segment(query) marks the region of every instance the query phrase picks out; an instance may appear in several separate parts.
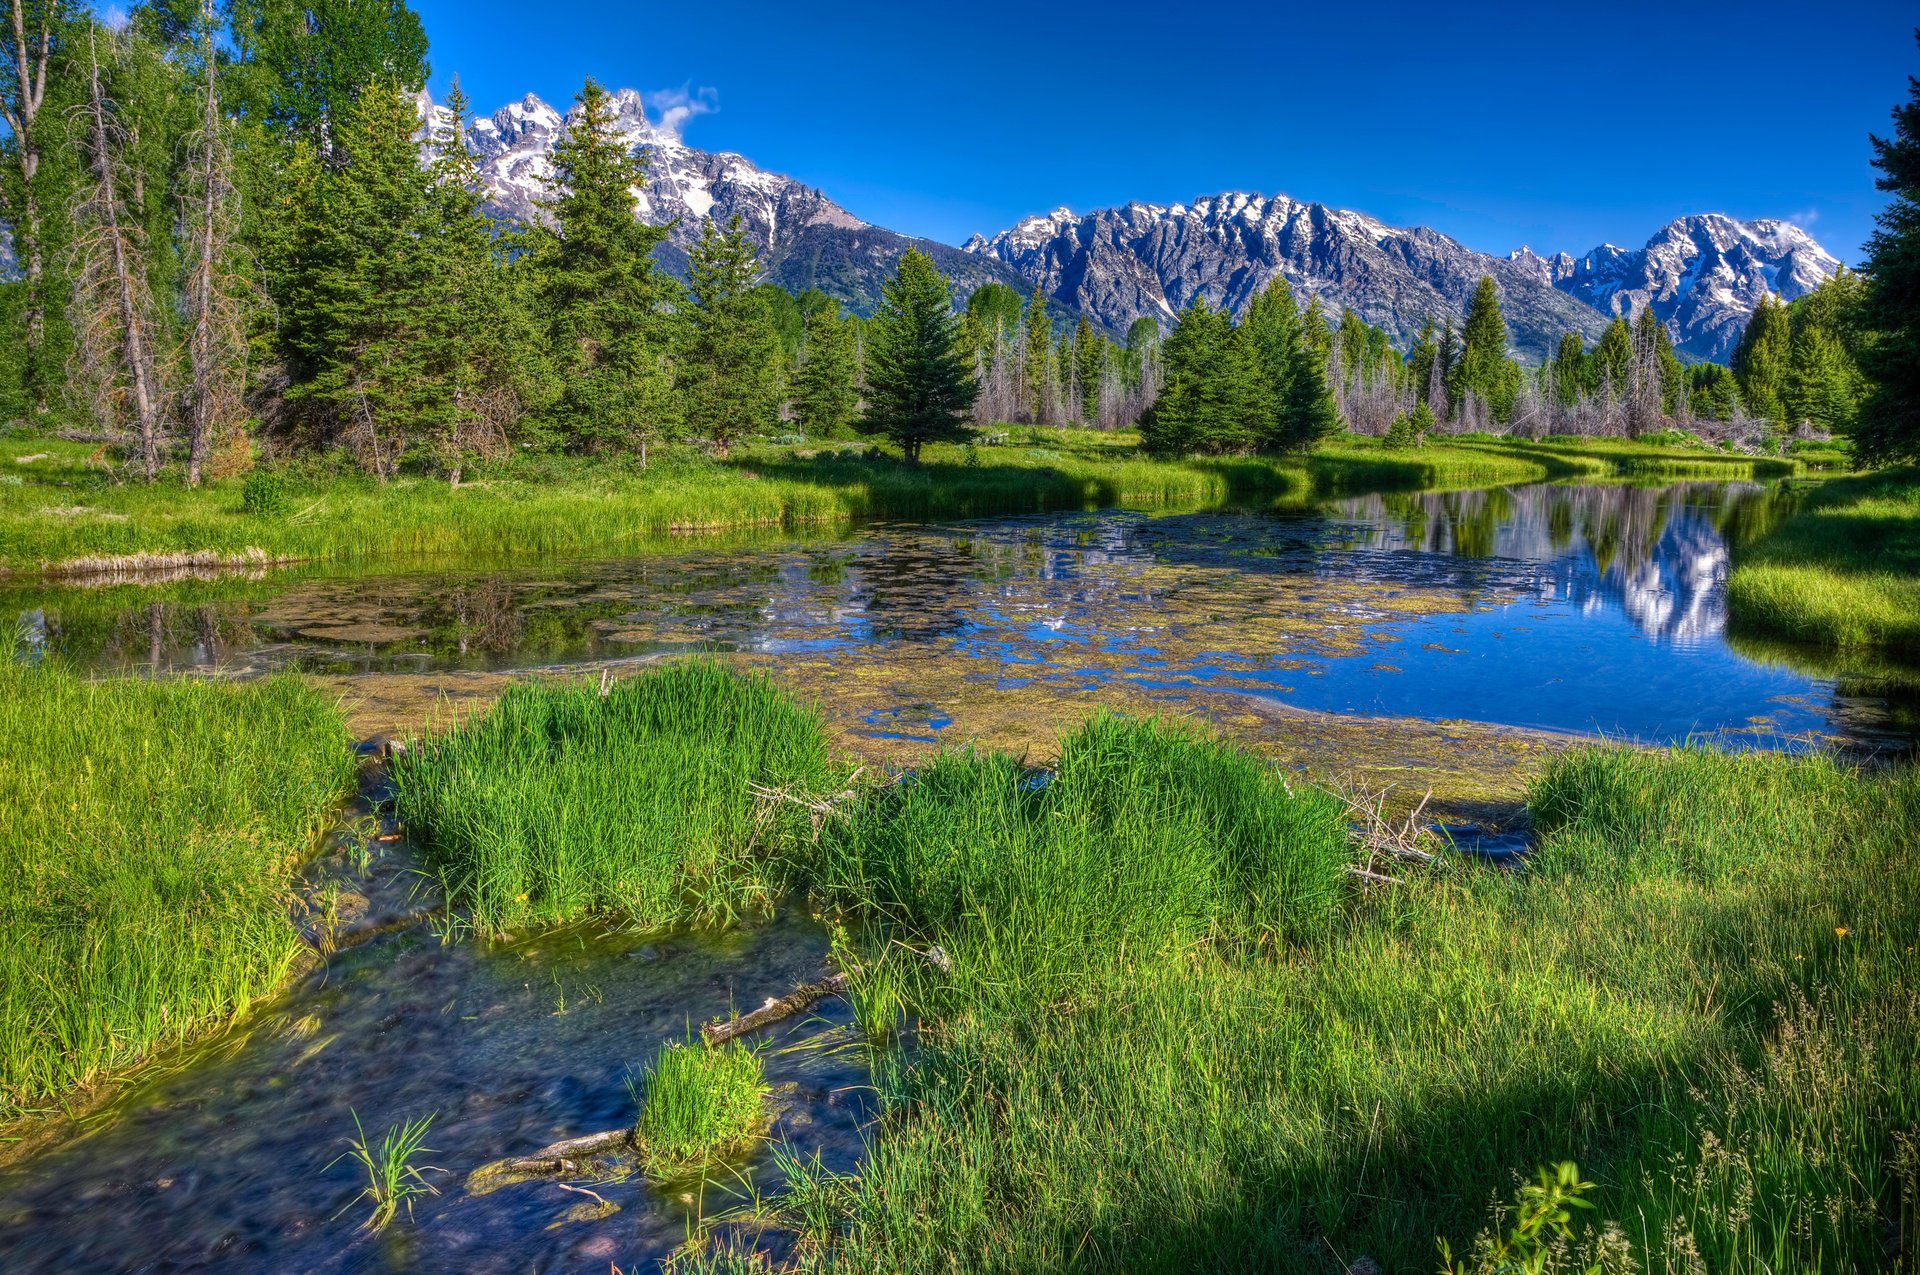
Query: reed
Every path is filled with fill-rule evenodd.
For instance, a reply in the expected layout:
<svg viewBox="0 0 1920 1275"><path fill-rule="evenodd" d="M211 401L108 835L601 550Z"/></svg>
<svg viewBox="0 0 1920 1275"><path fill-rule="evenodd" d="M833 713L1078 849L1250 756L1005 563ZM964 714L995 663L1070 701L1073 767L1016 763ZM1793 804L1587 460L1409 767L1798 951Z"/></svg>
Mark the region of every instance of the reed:
<svg viewBox="0 0 1920 1275"><path fill-rule="evenodd" d="M764 1067L757 1051L735 1041L711 1050L695 1043L667 1045L646 1072L642 1082L640 1115L633 1136L647 1174L656 1179L670 1179L701 1171L755 1143L766 1130Z"/></svg>

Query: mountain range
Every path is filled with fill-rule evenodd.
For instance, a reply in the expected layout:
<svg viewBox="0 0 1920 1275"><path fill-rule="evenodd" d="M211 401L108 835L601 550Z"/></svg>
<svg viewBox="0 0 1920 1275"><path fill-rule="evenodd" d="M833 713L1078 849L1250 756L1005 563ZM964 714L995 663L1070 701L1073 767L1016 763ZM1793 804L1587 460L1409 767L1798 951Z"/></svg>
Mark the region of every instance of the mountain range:
<svg viewBox="0 0 1920 1275"><path fill-rule="evenodd" d="M1334 310L1347 305L1405 345L1429 317L1459 316L1481 275L1496 279L1517 352L1537 361L1570 329L1593 341L1611 318L1648 305L1669 325L1681 355L1693 359L1726 360L1760 297L1770 291L1791 301L1832 275L1841 264L1801 228L1781 220L1742 221L1718 214L1678 217L1636 250L1604 245L1581 256L1542 257L1525 247L1505 257L1482 254L1429 227L1392 227L1364 214L1279 196L1229 192L1174 205L1137 203L1081 214L1062 209L954 248L865 223L815 187L766 171L739 154L699 150L648 116L640 93L622 88L611 95L621 134L650 161L638 214L653 223L675 223L662 260L679 271L704 219L739 216L759 245L770 278L793 291L817 286L863 314L878 303L881 284L909 243L927 250L963 296L991 281L1042 290L1062 312L1086 315L1117 334L1144 315L1166 326L1194 298L1238 310L1277 274ZM564 114L531 94L468 127L496 213L517 220L539 217L554 145L567 124Z"/></svg>

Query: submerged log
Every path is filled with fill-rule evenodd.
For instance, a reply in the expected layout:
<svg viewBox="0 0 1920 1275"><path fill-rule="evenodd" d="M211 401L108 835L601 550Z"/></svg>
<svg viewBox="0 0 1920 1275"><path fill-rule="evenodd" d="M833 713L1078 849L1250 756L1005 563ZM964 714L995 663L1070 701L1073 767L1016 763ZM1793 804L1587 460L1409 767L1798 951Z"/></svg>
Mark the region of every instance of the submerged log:
<svg viewBox="0 0 1920 1275"><path fill-rule="evenodd" d="M576 1160L624 1149L630 1145L631 1128L622 1128L584 1135L553 1143L528 1156L509 1160L502 1166L507 1172L536 1174L572 1172L577 1167Z"/></svg>
<svg viewBox="0 0 1920 1275"><path fill-rule="evenodd" d="M800 986L784 998L770 999L761 1008L723 1023L708 1024L700 1029L707 1047L715 1047L800 1013L826 997L844 993L849 985L846 973L836 973L821 981Z"/></svg>

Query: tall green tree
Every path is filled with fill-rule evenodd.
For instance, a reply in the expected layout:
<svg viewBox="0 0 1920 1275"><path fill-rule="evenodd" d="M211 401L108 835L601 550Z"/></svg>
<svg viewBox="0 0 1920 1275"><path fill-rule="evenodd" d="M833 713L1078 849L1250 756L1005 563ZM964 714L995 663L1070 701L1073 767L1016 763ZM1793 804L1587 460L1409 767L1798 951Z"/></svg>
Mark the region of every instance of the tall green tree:
<svg viewBox="0 0 1920 1275"><path fill-rule="evenodd" d="M635 193L645 185L646 165L619 133L609 94L589 78L578 97L579 107L553 154L552 196L545 204L557 223L553 233L532 236L530 244L548 315L555 369L565 387L556 406L558 431L575 450L604 451L635 446L645 464L649 442L672 436L681 424L670 359L678 332L673 307L682 292L651 255L668 231L636 220Z"/></svg>
<svg viewBox="0 0 1920 1275"><path fill-rule="evenodd" d="M1163 346L1166 385L1141 424L1142 448L1153 455L1230 454L1250 450L1267 436L1274 414L1274 405L1251 339L1234 327L1231 316L1196 297L1182 313Z"/></svg>
<svg viewBox="0 0 1920 1275"><path fill-rule="evenodd" d="M810 438L823 439L845 436L859 418L859 373L854 323L833 313L817 312L807 320L806 335L793 384L793 411L803 433Z"/></svg>
<svg viewBox="0 0 1920 1275"><path fill-rule="evenodd" d="M1089 319L1082 315L1073 337L1072 355L1080 393L1080 402L1075 405L1083 423L1092 424L1099 418L1100 385L1107 360L1107 340L1094 329Z"/></svg>
<svg viewBox="0 0 1920 1275"><path fill-rule="evenodd" d="M1889 137L1872 137L1877 188L1890 196L1887 205L1878 216L1863 270L1871 281L1865 307L1865 320L1875 336L1863 351L1863 368L1873 385L1854 434L1856 455L1869 465L1920 459L1920 79L1909 77L1909 98L1893 109L1894 130Z"/></svg>
<svg viewBox="0 0 1920 1275"><path fill-rule="evenodd" d="M689 256L689 296L688 337L678 365L678 383L685 397L686 424L691 434L709 440L716 454L724 458L741 436L775 428L785 392L784 362L779 335L766 293L755 286L761 267L756 252L737 214L722 231L709 218Z"/></svg>
<svg viewBox="0 0 1920 1275"><path fill-rule="evenodd" d="M1580 337L1577 333L1568 332L1563 334L1552 362L1554 390L1560 404L1565 407L1573 407L1582 396L1593 390L1591 366Z"/></svg>
<svg viewBox="0 0 1920 1275"><path fill-rule="evenodd" d="M1303 340L1297 349L1279 430L1273 440L1282 450L1305 451L1341 432L1344 423L1327 372L1327 356L1311 340Z"/></svg>
<svg viewBox="0 0 1920 1275"><path fill-rule="evenodd" d="M1501 416L1496 404L1507 384L1507 351L1510 335L1500 308L1498 290L1492 278L1483 275L1476 286L1465 316L1458 362L1452 369L1452 379L1448 386L1450 396L1456 404L1469 392L1496 406L1495 416Z"/></svg>
<svg viewBox="0 0 1920 1275"><path fill-rule="evenodd" d="M1616 316L1609 324L1589 356L1588 365L1589 384L1595 389L1611 385L1614 395L1624 394L1630 377L1633 359L1633 346L1631 330L1625 318Z"/></svg>
<svg viewBox="0 0 1920 1275"><path fill-rule="evenodd" d="M1052 326L1045 299L1040 287L1036 285L1026 309L1024 320L1024 352L1023 380L1032 419L1037 423L1051 423L1052 402L1057 396L1057 371L1054 359Z"/></svg>
<svg viewBox="0 0 1920 1275"><path fill-rule="evenodd" d="M1730 420L1738 404L1738 385L1730 369L1719 363L1698 363L1688 370L1690 407L1695 416L1706 420L1723 421Z"/></svg>
<svg viewBox="0 0 1920 1275"><path fill-rule="evenodd" d="M1740 385L1742 400L1747 411L1781 428L1787 425L1786 393L1792 342L1791 319L1786 306L1769 293L1764 296L1749 321L1733 351L1731 367Z"/></svg>
<svg viewBox="0 0 1920 1275"><path fill-rule="evenodd" d="M1302 318L1287 279L1278 275L1251 299L1241 322L1241 330L1252 351L1266 388L1268 418L1262 429L1262 446L1281 447L1287 434L1283 420L1289 401L1294 370L1302 347Z"/></svg>
<svg viewBox="0 0 1920 1275"><path fill-rule="evenodd" d="M397 85L404 94L418 93L427 79L427 39L418 15L402 0L233 0L231 26L235 48L243 68L237 87L248 107L282 138L303 138L332 163L336 138L356 99L369 88Z"/></svg>
<svg viewBox="0 0 1920 1275"><path fill-rule="evenodd" d="M65 0L9 0L8 22L0 46L0 122L6 126L0 141L0 219L9 230L20 276L17 317L18 382L28 410L45 411L60 386L65 361L60 340L49 340L50 312L60 311L53 261L60 243L49 222L63 216L63 206L81 174L74 150L64 145L63 114L82 109L76 93L62 94L52 83L73 34L82 28L77 15Z"/></svg>
<svg viewBox="0 0 1920 1275"><path fill-rule="evenodd" d="M1434 369L1439 357L1439 342L1436 327L1432 317L1428 315L1408 352L1406 359L1407 368L1418 402L1426 404L1434 381Z"/></svg>
<svg viewBox="0 0 1920 1275"><path fill-rule="evenodd" d="M939 272L930 258L915 247L904 252L894 277L883 287L883 300L868 323L866 348L867 408L858 426L864 434L886 437L899 446L908 463L917 463L926 442L962 441L971 434L965 420L979 392L970 356L961 348L961 323L953 308L951 282Z"/></svg>

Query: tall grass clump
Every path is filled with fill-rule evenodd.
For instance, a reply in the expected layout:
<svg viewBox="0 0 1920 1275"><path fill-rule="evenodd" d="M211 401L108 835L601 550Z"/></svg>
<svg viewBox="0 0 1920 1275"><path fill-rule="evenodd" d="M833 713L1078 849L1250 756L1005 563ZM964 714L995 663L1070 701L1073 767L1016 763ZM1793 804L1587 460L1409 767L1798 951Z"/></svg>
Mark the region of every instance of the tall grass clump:
<svg viewBox="0 0 1920 1275"><path fill-rule="evenodd" d="M1433 1270L1443 1237L1472 1260L1505 1244L1544 1271L1882 1270L1910 1264L1920 1197L1920 1016L1914 936L1920 929L1920 778L1860 773L1821 757L1593 749L1553 761L1532 794L1542 845L1524 871L1444 864L1292 928L1260 924L1295 887L1260 887L1228 846L1294 847L1249 799L1284 800L1285 791L1250 786L1228 801L1202 767L1157 765L1154 741L1135 734L1124 748L1068 748L1055 783L1038 791L1004 760L949 758L861 814L828 856L843 880L953 956L950 974L923 963L908 992L920 1023L916 1049L882 1074L885 1115L829 1255L832 1270L1342 1270L1364 1255L1386 1270ZM1515 1240L1521 1214L1488 1215L1538 1164L1579 1163L1586 1209L1544 1248ZM1208 810L1215 858L1173 832L1153 864L1099 850L1141 843L1126 825L1184 828L1195 810ZM1070 798L1075 765L1114 781L1093 786L1117 807ZM1086 817L1099 836L1044 829ZM1303 815L1325 798L1298 793Z"/></svg>
<svg viewBox="0 0 1920 1275"><path fill-rule="evenodd" d="M1801 508L1763 535L1734 548L1735 563L1728 581L1729 621L1734 630L1841 648L1881 648L1909 653L1920 652L1920 470L1908 469L1830 481L1811 491Z"/></svg>
<svg viewBox="0 0 1920 1275"><path fill-rule="evenodd" d="M293 872L352 781L353 760L336 706L293 678L275 678L233 686L198 682L88 681L56 667L27 667L0 661L0 1114L16 1114L237 1013L278 985L299 947L287 910Z"/></svg>
<svg viewBox="0 0 1920 1275"><path fill-rule="evenodd" d="M656 1180L677 1177L703 1169L753 1144L767 1129L765 1106L766 1085L762 1060L756 1051L737 1041L710 1050L696 1043L667 1045L645 1074L634 1140L646 1172Z"/></svg>
<svg viewBox="0 0 1920 1275"><path fill-rule="evenodd" d="M488 711L400 755L394 768L399 813L446 876L455 902L487 933L599 915L645 927L724 920L765 907L792 883L793 863L780 849L809 835L810 811L796 803L758 797L751 786L816 795L830 793L842 773L831 758L821 718L765 679L701 661L668 665L606 688L584 681L516 682Z"/></svg>
<svg viewBox="0 0 1920 1275"><path fill-rule="evenodd" d="M432 1166L418 1165L413 1161L433 1150L425 1146L425 1137L436 1115L415 1118L388 1129L377 1142L368 1138L356 1110L353 1114L357 1136L349 1140L349 1151L333 1162L350 1161L358 1166L367 1182L346 1208L365 1200L371 1207L363 1229L378 1232L391 1223L403 1206L411 1220L415 1199L440 1193L424 1176L427 1171L439 1171Z"/></svg>

